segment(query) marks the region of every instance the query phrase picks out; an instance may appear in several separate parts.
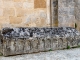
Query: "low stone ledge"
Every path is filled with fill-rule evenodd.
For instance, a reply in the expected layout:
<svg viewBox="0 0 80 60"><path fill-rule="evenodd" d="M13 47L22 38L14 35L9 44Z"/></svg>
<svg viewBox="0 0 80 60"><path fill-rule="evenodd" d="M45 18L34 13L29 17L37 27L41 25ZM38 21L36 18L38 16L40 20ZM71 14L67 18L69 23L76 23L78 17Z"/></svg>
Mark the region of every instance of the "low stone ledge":
<svg viewBox="0 0 80 60"><path fill-rule="evenodd" d="M2 46L1 47L3 48L0 48L1 49L3 50L0 52L2 52L4 56L15 55L19 54L32 53L40 52L45 51L56 50L61 49L65 49L69 46L72 47L76 47L80 45L80 32L73 28L69 27L60 27L56 28L6 28L5 30L5 27L2 31L1 37L2 36L3 37L1 41Z"/></svg>

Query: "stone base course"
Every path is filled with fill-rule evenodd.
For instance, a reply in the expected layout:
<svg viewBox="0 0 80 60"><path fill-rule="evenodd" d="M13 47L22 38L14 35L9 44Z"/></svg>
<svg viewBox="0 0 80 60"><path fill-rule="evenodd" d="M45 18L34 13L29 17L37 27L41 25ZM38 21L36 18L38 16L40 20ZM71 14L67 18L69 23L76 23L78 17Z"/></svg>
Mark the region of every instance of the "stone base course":
<svg viewBox="0 0 80 60"><path fill-rule="evenodd" d="M42 28L38 28L34 27L36 28L5 28L1 30L0 41L0 52L5 56L15 55L22 54L36 53L38 52L51 51L61 49L65 49L69 47L71 48L74 47L80 46L80 32L73 28L69 27L63 27L49 28L46 27Z"/></svg>

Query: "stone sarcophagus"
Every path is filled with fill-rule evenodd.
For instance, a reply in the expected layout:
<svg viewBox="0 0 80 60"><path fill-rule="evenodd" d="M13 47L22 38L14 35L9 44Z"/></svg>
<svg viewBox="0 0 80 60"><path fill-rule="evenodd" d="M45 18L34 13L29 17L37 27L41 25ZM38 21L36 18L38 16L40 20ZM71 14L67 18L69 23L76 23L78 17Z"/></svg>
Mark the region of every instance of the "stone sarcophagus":
<svg viewBox="0 0 80 60"><path fill-rule="evenodd" d="M65 49L69 46L72 47L76 47L80 45L80 35L79 30L78 32L75 28L67 27L63 27L49 28L43 27L45 28L39 28L33 27L35 28L5 28L1 31L0 38L0 52L5 56L14 55L30 53L35 53L45 51L56 50L61 49Z"/></svg>

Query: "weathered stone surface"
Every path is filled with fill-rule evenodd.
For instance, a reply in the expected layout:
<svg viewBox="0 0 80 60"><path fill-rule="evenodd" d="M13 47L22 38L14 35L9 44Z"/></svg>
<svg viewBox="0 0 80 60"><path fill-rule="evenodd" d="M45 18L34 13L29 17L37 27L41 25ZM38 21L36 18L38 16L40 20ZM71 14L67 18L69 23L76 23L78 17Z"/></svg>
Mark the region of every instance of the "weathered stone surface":
<svg viewBox="0 0 80 60"><path fill-rule="evenodd" d="M57 50L58 48L58 39L56 38L52 38L51 41L51 49L53 50Z"/></svg>
<svg viewBox="0 0 80 60"><path fill-rule="evenodd" d="M75 14L75 0L58 0L58 24L60 25L57 25L61 27L62 26L66 27L67 26L71 27L75 27L75 19L76 21Z"/></svg>
<svg viewBox="0 0 80 60"><path fill-rule="evenodd" d="M80 46L80 37L78 35L76 38L78 46Z"/></svg>
<svg viewBox="0 0 80 60"><path fill-rule="evenodd" d="M16 51L15 49L16 54L22 54L24 51L24 41L22 39L18 39L15 41Z"/></svg>
<svg viewBox="0 0 80 60"><path fill-rule="evenodd" d="M80 30L79 23L80 18L79 15L80 9L79 4L80 6L80 1L78 0L29 0L31 1L27 0L13 0L15 1L11 0L1 0L0 3L0 29L4 27L8 27L6 26L13 27L51 27L49 26L55 27L59 27L57 26L61 27L65 26L66 27L75 27L75 22L77 25L77 29Z"/></svg>
<svg viewBox="0 0 80 60"><path fill-rule="evenodd" d="M11 55L15 55L16 51L15 40L16 39L9 40L11 39L4 39L3 42L3 55L6 56Z"/></svg>
<svg viewBox="0 0 80 60"><path fill-rule="evenodd" d="M29 39L22 40L24 41L24 53L30 53L31 49L31 43Z"/></svg>
<svg viewBox="0 0 80 60"><path fill-rule="evenodd" d="M67 37L68 42L68 46L72 47L73 46L72 41L73 43L73 38L69 37L68 39Z"/></svg>
<svg viewBox="0 0 80 60"><path fill-rule="evenodd" d="M34 0L34 8L46 8L46 1L44 0Z"/></svg>
<svg viewBox="0 0 80 60"><path fill-rule="evenodd" d="M38 52L39 50L38 49L38 45L39 43L37 39L35 38L31 40L31 52L33 53L34 52Z"/></svg>
<svg viewBox="0 0 80 60"><path fill-rule="evenodd" d="M47 51L51 49L51 38L46 38L45 41L45 48L44 46L45 50L46 51Z"/></svg>
<svg viewBox="0 0 80 60"><path fill-rule="evenodd" d="M38 38L39 44L38 45L39 53L41 51L45 51L45 42L44 38Z"/></svg>
<svg viewBox="0 0 80 60"><path fill-rule="evenodd" d="M62 38L58 38L58 49L63 49L63 39Z"/></svg>
<svg viewBox="0 0 80 60"><path fill-rule="evenodd" d="M11 27L45 27L43 26L49 27L47 26L51 24L49 23L50 21L50 17L49 19L50 15L49 13L51 12L49 12L50 8L49 2L51 1L49 0L1 0L0 3L0 21L1 19L0 24L0 29L4 28L3 27L3 26L8 27L5 25L9 25Z"/></svg>
<svg viewBox="0 0 80 60"><path fill-rule="evenodd" d="M64 36L62 39L63 39L63 49L67 48L67 44L68 44L67 40Z"/></svg>
<svg viewBox="0 0 80 60"><path fill-rule="evenodd" d="M28 53L33 53L37 52L46 51L55 50L62 49L66 48L70 46L71 47L75 47L80 46L80 32L75 29L76 28L67 27L49 28L43 27L45 28L39 28L36 27L32 28L4 28L2 31L2 35L1 33L2 39L0 41L1 41L0 48L1 49L3 50L1 51L0 52L2 52L4 56L13 55Z"/></svg>

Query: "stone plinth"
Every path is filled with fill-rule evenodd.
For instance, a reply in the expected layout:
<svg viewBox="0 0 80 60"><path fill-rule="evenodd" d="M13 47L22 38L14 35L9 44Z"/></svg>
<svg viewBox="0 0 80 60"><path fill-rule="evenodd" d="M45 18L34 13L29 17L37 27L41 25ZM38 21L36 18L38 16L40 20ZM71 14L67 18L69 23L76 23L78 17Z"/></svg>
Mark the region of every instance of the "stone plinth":
<svg viewBox="0 0 80 60"><path fill-rule="evenodd" d="M80 45L80 32L73 28L69 27L65 27L47 28L46 27L42 28L38 28L34 27L36 28L5 28L1 31L2 33L1 32L0 47L0 53L1 51L3 55L6 56L12 55L23 54L28 53L26 54L31 53L33 53L45 51L55 50L62 49L66 49L68 47L76 47Z"/></svg>

